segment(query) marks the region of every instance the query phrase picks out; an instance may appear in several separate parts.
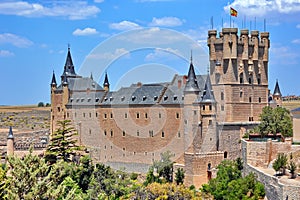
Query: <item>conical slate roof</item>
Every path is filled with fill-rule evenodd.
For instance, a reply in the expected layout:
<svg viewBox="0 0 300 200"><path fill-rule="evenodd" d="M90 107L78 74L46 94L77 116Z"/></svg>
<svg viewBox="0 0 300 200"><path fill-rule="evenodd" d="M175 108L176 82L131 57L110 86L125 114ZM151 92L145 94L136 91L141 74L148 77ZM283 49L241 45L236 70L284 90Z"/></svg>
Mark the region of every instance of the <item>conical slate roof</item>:
<svg viewBox="0 0 300 200"><path fill-rule="evenodd" d="M210 103L216 102L215 99L213 92L211 83L210 78L210 77L208 74L204 88L203 95L201 102L212 102Z"/></svg>
<svg viewBox="0 0 300 200"><path fill-rule="evenodd" d="M192 57L191 59L188 75L186 84L185 89L184 91L187 92L191 91L192 92L200 92L200 90L198 86L196 77L194 67L192 61Z"/></svg>
<svg viewBox="0 0 300 200"><path fill-rule="evenodd" d="M68 51L65 64L64 69L63 75L64 74L66 74L68 76L76 76L75 69L73 63L71 54L70 49L70 47L68 47Z"/></svg>
<svg viewBox="0 0 300 200"><path fill-rule="evenodd" d="M8 136L7 139L14 139L12 128L10 125Z"/></svg>
<svg viewBox="0 0 300 200"><path fill-rule="evenodd" d="M56 79L54 71L53 72L53 77L52 75L51 85L57 85Z"/></svg>
<svg viewBox="0 0 300 200"><path fill-rule="evenodd" d="M110 84L109 83L107 74L106 72L103 86L108 86L108 88Z"/></svg>
<svg viewBox="0 0 300 200"><path fill-rule="evenodd" d="M278 80L276 80L276 83L273 95L277 96L281 96L283 94L281 94L278 82Z"/></svg>

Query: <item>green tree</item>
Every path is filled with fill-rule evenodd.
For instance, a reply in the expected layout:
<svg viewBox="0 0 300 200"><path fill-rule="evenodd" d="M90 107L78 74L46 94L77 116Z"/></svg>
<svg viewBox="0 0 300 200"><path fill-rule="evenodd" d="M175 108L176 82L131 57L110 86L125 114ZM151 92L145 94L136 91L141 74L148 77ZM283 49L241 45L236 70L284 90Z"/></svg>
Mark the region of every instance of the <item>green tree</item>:
<svg viewBox="0 0 300 200"><path fill-rule="evenodd" d="M258 126L257 130L258 130L262 137L270 133L275 135L279 133L284 137L291 137L293 132L292 127L292 122L291 118L290 113L286 108L280 107L272 108L268 106L264 107L262 112L260 116L260 120L261 122Z"/></svg>
<svg viewBox="0 0 300 200"><path fill-rule="evenodd" d="M203 193L208 194L212 194L216 200L223 200L228 199L232 200L247 199L259 199L264 197L264 187L261 183L257 181L255 175L251 173L247 176L243 177L241 175L241 171L239 165L236 161L224 160L217 166L218 170L216 178L210 180L208 184L204 184L201 189Z"/></svg>
<svg viewBox="0 0 300 200"><path fill-rule="evenodd" d="M91 180L91 177L93 173L94 169L91 158L88 156L82 156L80 159L80 163L76 173L76 177L78 184L82 190L84 192L86 192L88 190L88 186Z"/></svg>
<svg viewBox="0 0 300 200"><path fill-rule="evenodd" d="M161 183L162 182L172 182L173 180L173 163L170 159L174 156L173 155L170 151L168 151L161 154L161 159L158 161L154 161L152 166L150 167L148 172L147 175L146 180L143 184L148 185L150 183L157 182Z"/></svg>
<svg viewBox="0 0 300 200"><path fill-rule="evenodd" d="M285 175L283 174L285 174L285 170L287 165L287 155L286 155L283 153L279 153L277 156L277 157L273 164L273 168L276 172L276 173L280 170L281 170L281 174Z"/></svg>
<svg viewBox="0 0 300 200"><path fill-rule="evenodd" d="M296 164L294 163L296 162L290 161L288 166L288 170L289 169L291 174L291 178L295 178L296 176L295 177L295 172L297 168Z"/></svg>
<svg viewBox="0 0 300 200"><path fill-rule="evenodd" d="M6 175L7 169L6 171L6 166L4 164L0 164L0 199L5 199L6 182L4 181L7 179Z"/></svg>
<svg viewBox="0 0 300 200"><path fill-rule="evenodd" d="M175 174L175 181L177 185L182 184L183 184L185 175L184 173L185 173L183 169L184 168L178 168Z"/></svg>
<svg viewBox="0 0 300 200"><path fill-rule="evenodd" d="M52 135L50 142L46 151L45 156L46 160L52 163L56 162L58 160L62 159L62 160L67 162L71 161L73 155L74 156L75 156L77 151L82 149L81 148L83 147L80 147L76 144L77 142L76 136L78 135L77 131L72 127L71 122L70 120L66 120L62 121L57 121L59 127L58 128Z"/></svg>
<svg viewBox="0 0 300 200"><path fill-rule="evenodd" d="M44 103L43 102L39 102L38 105L38 107L44 107Z"/></svg>

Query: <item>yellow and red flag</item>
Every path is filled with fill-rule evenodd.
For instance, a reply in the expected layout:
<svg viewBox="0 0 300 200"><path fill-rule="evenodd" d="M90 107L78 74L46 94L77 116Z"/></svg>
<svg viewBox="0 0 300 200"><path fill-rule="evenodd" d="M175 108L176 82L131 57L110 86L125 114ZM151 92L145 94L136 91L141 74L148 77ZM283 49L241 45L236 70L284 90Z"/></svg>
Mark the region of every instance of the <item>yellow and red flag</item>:
<svg viewBox="0 0 300 200"><path fill-rule="evenodd" d="M236 10L231 7L230 8L230 15L236 17L237 17L238 13Z"/></svg>

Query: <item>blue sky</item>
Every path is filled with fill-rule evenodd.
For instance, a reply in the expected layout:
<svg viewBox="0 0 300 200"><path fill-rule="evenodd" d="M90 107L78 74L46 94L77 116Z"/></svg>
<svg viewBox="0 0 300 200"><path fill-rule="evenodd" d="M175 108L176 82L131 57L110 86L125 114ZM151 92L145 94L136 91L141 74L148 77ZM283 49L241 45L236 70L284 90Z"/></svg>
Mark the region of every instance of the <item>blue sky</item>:
<svg viewBox="0 0 300 200"><path fill-rule="evenodd" d="M85 76L89 76L91 72L102 86L104 70L108 72L112 90L139 81L144 82L171 81L174 73L187 74L190 51L193 50L193 58L199 73L206 73L207 63L207 48L206 44L207 32L211 27L210 19L213 15L214 29L221 30L223 20L223 26L228 27L230 22L229 9L230 5L238 11L238 18L232 18L234 27L251 29L264 30L263 19L267 22L266 28L270 33L271 46L270 51L269 74L269 86L272 92L277 78L283 95L295 94L300 95L299 79L300 69L300 0L237 0L233 1L213 0L121 0L101 0L87 1L55 0L23 1L5 0L0 2L0 64L1 70L0 77L1 105L36 104L41 101L50 102L49 84L54 70L58 79L62 72L69 43L76 70ZM155 32L152 43L143 44L141 48L137 46L132 47L130 42L118 42L122 38L131 39L137 42L144 40L137 33L146 35ZM168 46L167 40L180 35L186 41L180 46L172 45ZM88 58L92 58L101 52L101 58L111 61L106 63L96 61L90 66ZM172 37L165 37L166 32L172 32ZM242 24L246 18L246 25ZM193 48L194 43L199 46Z"/></svg>

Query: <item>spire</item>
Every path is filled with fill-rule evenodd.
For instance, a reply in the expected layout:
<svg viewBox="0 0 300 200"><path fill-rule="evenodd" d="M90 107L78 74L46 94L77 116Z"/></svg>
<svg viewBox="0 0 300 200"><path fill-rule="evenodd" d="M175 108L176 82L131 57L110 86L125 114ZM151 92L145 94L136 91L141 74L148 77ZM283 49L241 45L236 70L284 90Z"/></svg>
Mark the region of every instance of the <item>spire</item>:
<svg viewBox="0 0 300 200"><path fill-rule="evenodd" d="M275 95L278 96L282 96L282 94L281 94L278 82L278 80L276 80L276 83L274 91L273 96Z"/></svg>
<svg viewBox="0 0 300 200"><path fill-rule="evenodd" d="M56 86L57 84L55 74L53 69L53 74L51 84L52 86Z"/></svg>
<svg viewBox="0 0 300 200"><path fill-rule="evenodd" d="M68 76L76 76L76 75L72 59L70 51L70 47L68 44L68 51L66 60L64 68L64 72L62 73L64 73Z"/></svg>
<svg viewBox="0 0 300 200"><path fill-rule="evenodd" d="M63 76L63 81L62 81L64 86L68 85L68 81L66 73L64 73Z"/></svg>
<svg viewBox="0 0 300 200"><path fill-rule="evenodd" d="M7 139L14 139L12 128L12 126L10 126L9 129L9 131Z"/></svg>
<svg viewBox="0 0 300 200"><path fill-rule="evenodd" d="M109 87L110 84L109 83L107 73L107 71L105 75L104 84L102 85L107 86Z"/></svg>
<svg viewBox="0 0 300 200"><path fill-rule="evenodd" d="M199 92L200 91L198 86L196 77L193 64L192 61L192 56L191 54L191 58L189 70L186 84L185 89L185 91ZM191 53L192 55L192 52Z"/></svg>
<svg viewBox="0 0 300 200"><path fill-rule="evenodd" d="M214 103L215 101L215 99L212 88L210 77L208 74L207 77L204 88L203 95L201 102L209 102Z"/></svg>
<svg viewBox="0 0 300 200"><path fill-rule="evenodd" d="M90 79L93 80L93 75L91 71Z"/></svg>

